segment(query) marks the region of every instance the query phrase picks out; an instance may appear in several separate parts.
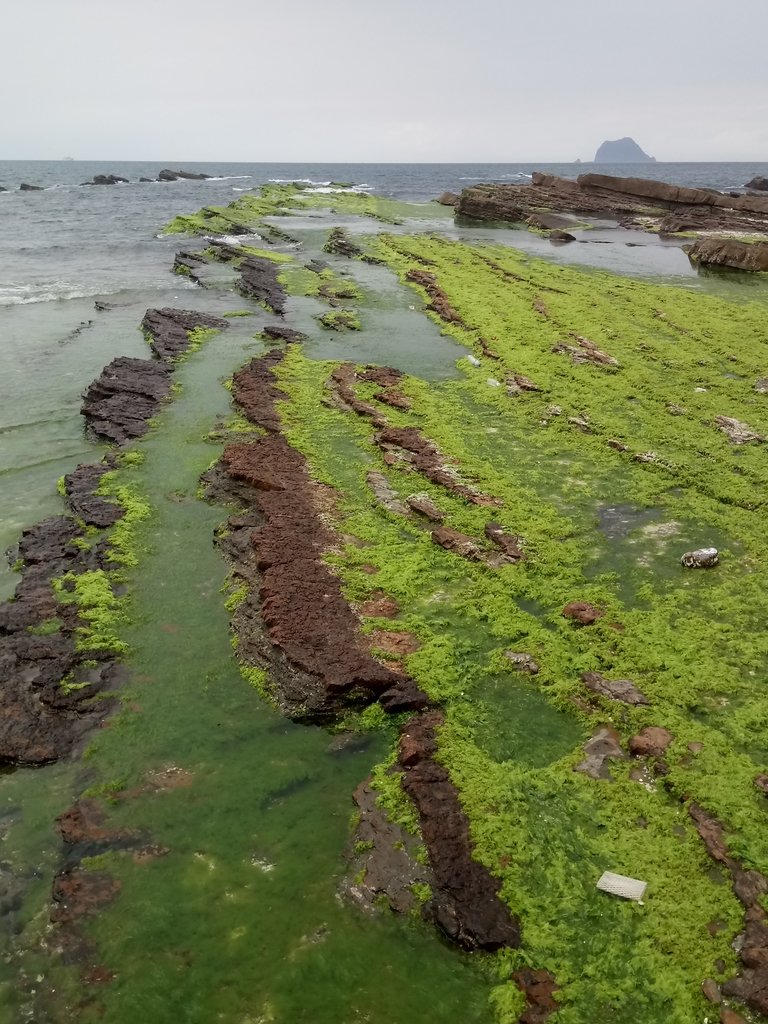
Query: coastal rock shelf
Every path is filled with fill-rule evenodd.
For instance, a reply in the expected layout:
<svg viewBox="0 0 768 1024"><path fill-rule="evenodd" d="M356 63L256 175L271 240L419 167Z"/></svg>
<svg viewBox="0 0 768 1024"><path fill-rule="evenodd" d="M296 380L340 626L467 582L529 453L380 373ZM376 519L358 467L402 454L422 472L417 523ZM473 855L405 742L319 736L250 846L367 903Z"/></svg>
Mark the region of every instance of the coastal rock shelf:
<svg viewBox="0 0 768 1024"><path fill-rule="evenodd" d="M637 1024L768 1018L765 815L768 783L764 642L768 514L765 298L756 274L746 302L532 258L505 245L504 228L477 243L439 207L413 208L353 192L311 195L299 185L278 184L174 220L169 230L210 237L179 252L174 268L206 287L187 291L206 311L158 307L141 321L153 358L116 358L87 390L82 410L92 434L120 446L62 478L67 513L24 532L17 598L0 606L4 764L39 767L26 784L55 780L26 819L11 806L1 878L13 894L6 960L19 1013L51 1023L188 1019L188 1024L356 1020L483 1024ZM659 227L670 217L761 235L768 218L758 199L592 175L516 187L477 186L462 193L458 214L555 231L577 214ZM643 902L623 900L597 886L605 874L643 880ZM348 314L356 330L323 330L327 315ZM23 872L34 856L40 878Z"/></svg>

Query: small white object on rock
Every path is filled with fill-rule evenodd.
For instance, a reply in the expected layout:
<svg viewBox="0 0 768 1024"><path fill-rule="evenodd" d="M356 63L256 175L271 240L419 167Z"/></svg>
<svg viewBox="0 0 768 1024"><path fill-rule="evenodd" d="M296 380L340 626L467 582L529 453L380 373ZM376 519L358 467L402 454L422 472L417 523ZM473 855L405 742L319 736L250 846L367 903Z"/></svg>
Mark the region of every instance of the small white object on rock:
<svg viewBox="0 0 768 1024"><path fill-rule="evenodd" d="M496 387L501 387L501 382L494 378L488 378L486 382L488 386Z"/></svg>
<svg viewBox="0 0 768 1024"><path fill-rule="evenodd" d="M480 367L482 362L474 356L470 354L466 357L472 366L476 367Z"/></svg>
<svg viewBox="0 0 768 1024"><path fill-rule="evenodd" d="M716 548L710 547L687 552L681 557L681 563L683 567L690 568L708 568L716 566L719 562L719 553Z"/></svg>
<svg viewBox="0 0 768 1024"><path fill-rule="evenodd" d="M606 870L597 882L597 888L604 892L630 900L641 902L647 888L647 882L607 871Z"/></svg>

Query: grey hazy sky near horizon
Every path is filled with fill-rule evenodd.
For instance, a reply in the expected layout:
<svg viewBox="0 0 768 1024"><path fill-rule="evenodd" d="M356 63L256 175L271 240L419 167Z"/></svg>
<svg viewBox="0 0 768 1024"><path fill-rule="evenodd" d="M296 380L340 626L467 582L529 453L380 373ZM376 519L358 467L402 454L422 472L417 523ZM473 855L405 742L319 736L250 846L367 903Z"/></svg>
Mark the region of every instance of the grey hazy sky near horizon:
<svg viewBox="0 0 768 1024"><path fill-rule="evenodd" d="M644 0L643 5L611 0L379 0L221 0L124 0L31 0L7 4L0 21L5 45L0 70L0 93L4 99L0 159L91 159L362 162L408 161L505 162L590 160L601 140L629 135L658 160L768 160L768 0L743 0L732 8L718 0Z"/></svg>

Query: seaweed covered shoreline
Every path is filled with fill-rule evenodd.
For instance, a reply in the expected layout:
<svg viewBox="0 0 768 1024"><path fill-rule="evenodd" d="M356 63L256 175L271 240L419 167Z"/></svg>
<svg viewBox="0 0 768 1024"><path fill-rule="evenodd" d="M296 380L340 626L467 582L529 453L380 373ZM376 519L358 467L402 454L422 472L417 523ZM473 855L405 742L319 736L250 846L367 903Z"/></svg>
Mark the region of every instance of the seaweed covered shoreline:
<svg viewBox="0 0 768 1024"><path fill-rule="evenodd" d="M319 197L286 186L178 221L175 228L263 233L266 249L211 244L175 265L207 288L235 288L268 317L256 341L268 350L250 358L231 377L235 414L211 432L222 453L201 477L209 501L236 507L216 540L231 569L228 611L242 674L288 718L382 739L389 752L356 797L360 812L352 878L339 891L370 907L416 908L491 970L493 1011L500 1022L689 1021L724 999L722 1014L768 1013L768 927L764 906L768 868L761 839L766 809L763 673L764 453L768 417L762 385L768 361L762 308L531 260L512 250L415 232L404 207L351 192ZM10 748L5 760L40 764L82 749L86 731L117 706L93 697L126 686L119 600L143 570L145 551L118 523L146 529L154 512L121 484L132 449L66 478L72 518L42 527L58 554L38 557L34 530L21 545L29 565L16 600L3 607L3 642L44 649L53 642L32 631L55 619L69 661L27 683L44 687L68 737L33 757ZM61 819L66 865L54 882L52 921L77 929L81 982L92 991L80 1011L121 1021L128 1005L118 963L110 962L109 921L118 921L134 875L166 859L163 836L120 821L136 793L158 792L166 783L105 782ZM168 361L232 321L188 311L154 310L144 319L158 361L112 363L87 394L84 411L98 434L120 444L139 437L171 387ZM439 328L467 350L458 379L432 382L354 354L369 322L370 286L356 266L394 274ZM302 266L301 231L290 232L290 216L307 205L375 219L384 229L352 240L331 226L324 252ZM348 359L317 360L309 352L327 314L298 315L307 301L347 311ZM604 869L647 880L646 906L626 904L594 889ZM87 673L63 699L61 683L91 623ZM712 544L722 553L715 569L681 568L683 551ZM107 574L101 602L68 598L91 571ZM223 284L206 271L223 262L239 276ZM109 550L124 556L113 578ZM52 998L45 1012L65 1020ZM40 608L23 611L30 592Z"/></svg>

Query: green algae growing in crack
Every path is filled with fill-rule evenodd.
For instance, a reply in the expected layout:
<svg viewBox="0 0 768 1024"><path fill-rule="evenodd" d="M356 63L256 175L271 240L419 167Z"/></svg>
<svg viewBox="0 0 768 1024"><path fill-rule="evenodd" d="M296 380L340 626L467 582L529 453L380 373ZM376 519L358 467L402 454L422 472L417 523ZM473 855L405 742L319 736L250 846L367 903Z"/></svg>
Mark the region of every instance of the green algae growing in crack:
<svg viewBox="0 0 768 1024"><path fill-rule="evenodd" d="M423 255L433 260L438 282L470 328L444 326L463 344L477 343L480 332L503 358L467 372L466 381L432 386L410 378L401 387L414 401L414 413L386 410L392 423L417 425L458 463L462 477L504 501L501 509L478 508L405 471L384 467L370 441L370 427L322 407L322 371L292 351L278 373L291 401L282 407L290 439L308 456L315 476L340 489L344 531L359 539L333 560L354 600L380 589L402 605L396 627L414 632L423 646L406 659L407 670L448 713L440 748L469 814L478 857L501 877L508 904L523 919L524 951L501 959L550 968L562 987L559 1021L670 1020L684 1024L705 1012L700 980L736 969L730 941L740 929L742 910L729 888L710 877L710 862L680 800L693 797L726 822L731 851L748 867L768 868L762 841L764 809L752 781L768 760L763 736L768 705L757 680L766 676L766 655L759 632L766 601L760 567L766 561L763 497L736 505L711 472L703 485L696 462L743 462L701 413L665 432L688 471L671 477L653 465L629 460L605 445L605 435L661 436L659 402L652 393L647 351L674 313L675 333L683 337L659 390L685 387L688 371L698 387L703 359L749 364L738 388L729 376L717 396L728 395L734 415L745 404L761 410L750 386L766 353L760 310L704 299L652 286L629 287L609 276L564 272L494 251L507 273L502 287L459 289L451 275L475 274L488 255L435 240L398 238L383 245L402 274ZM670 560L670 570L655 580L649 569L614 560L613 571L590 576L585 571L596 546L611 547L595 530L598 509L628 499L698 533L700 546L716 530L735 538L716 573L690 574L678 566L685 533L652 564ZM665 780L648 776L647 787L629 779L630 764L613 763L614 783L588 779L573 771L592 727L577 703L585 694L579 675L588 669L635 680L652 703L635 709L598 698L594 724L611 720L625 741L645 725L665 725L675 736ZM434 549L424 529L375 507L363 481L367 467L384 472L397 495L426 491L443 510L450 525L480 539L489 517L525 538L527 561L494 572ZM597 341L620 360L618 371L574 364L551 347L576 333L595 338L597 322L605 323ZM606 868L650 881L646 908L623 904L595 890L595 881ZM531 721L503 751L489 744L505 685ZM565 602L590 600L607 611L597 626L577 631L559 616ZM611 416L609 429L589 435L545 414L555 402L596 422ZM531 652L542 667L537 678L523 681L504 666L504 648ZM514 398L485 381L515 371L530 376L543 390ZM405 812L387 761L377 773L389 811L399 818ZM539 720L545 721L551 747L548 764L528 754ZM616 388L627 377L627 393L643 389L643 406L617 400ZM625 572L634 582L628 599L622 583ZM704 744L692 755L688 743Z"/></svg>

